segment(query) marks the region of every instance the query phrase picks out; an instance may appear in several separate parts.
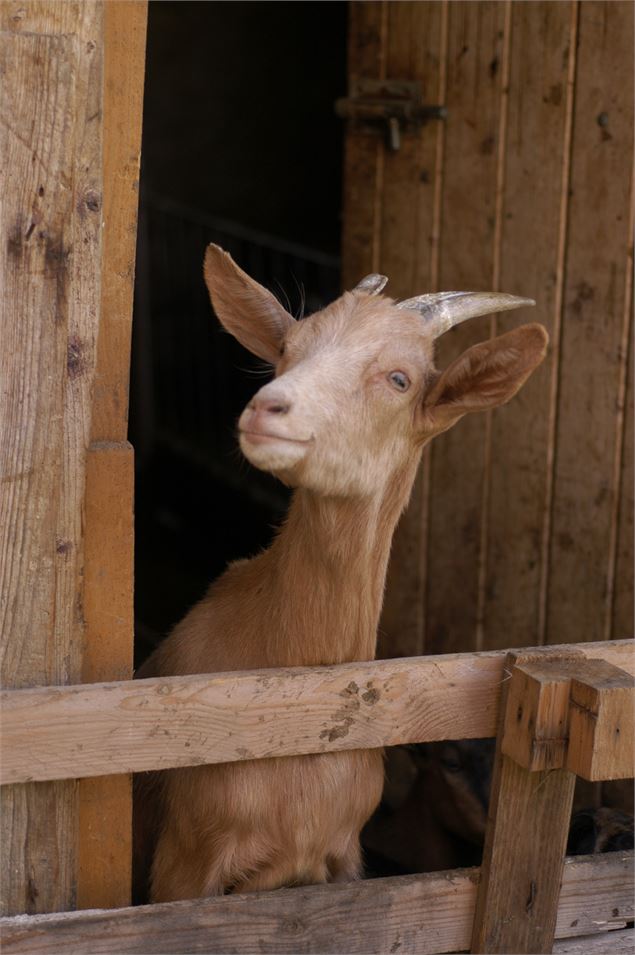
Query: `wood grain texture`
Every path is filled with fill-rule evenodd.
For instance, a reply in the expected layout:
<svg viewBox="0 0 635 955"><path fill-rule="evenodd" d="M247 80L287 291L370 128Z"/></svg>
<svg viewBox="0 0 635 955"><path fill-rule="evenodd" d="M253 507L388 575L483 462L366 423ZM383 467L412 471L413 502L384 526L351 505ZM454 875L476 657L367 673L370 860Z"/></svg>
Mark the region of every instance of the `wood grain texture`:
<svg viewBox="0 0 635 955"><path fill-rule="evenodd" d="M404 298L436 287L432 239L435 220L435 190L437 182L438 140L443 134L443 123L431 122L415 132L403 132L400 150L393 152L384 147L384 183L381 198L381 227L379 241L379 268L391 279L387 291L391 297ZM421 654L424 649L424 614L427 543L428 472L425 461L415 481L410 502L398 526L394 537L383 611L379 631L379 657L395 657ZM439 102L437 94L443 84L441 74L445 67L442 24L446 6L441 3L406 3L390 4L386 61L387 76L419 81L427 102Z"/></svg>
<svg viewBox="0 0 635 955"><path fill-rule="evenodd" d="M576 673L581 673L596 661L579 662L563 656L562 660L552 660L547 663L528 661L514 666L509 683L506 706L508 712L515 715L505 721L501 752L524 768L533 772L565 767L569 731L569 702L571 682Z"/></svg>
<svg viewBox="0 0 635 955"><path fill-rule="evenodd" d="M578 675L572 678L570 695L569 742L566 766L573 772L590 781L622 779L632 779L635 774L634 761L635 731L635 681L633 676L606 662L597 660L587 662Z"/></svg>
<svg viewBox="0 0 635 955"><path fill-rule="evenodd" d="M365 134L348 128L345 140L344 165L342 260L343 288L352 288L364 275L377 270L379 215L379 201L382 184L383 158L383 144L376 136ZM348 57L349 90L353 88L360 77L378 79L385 76L385 51L388 2L361 1L349 5L349 34Z"/></svg>
<svg viewBox="0 0 635 955"><path fill-rule="evenodd" d="M4 4L2 10L2 146L4 175L2 193L4 241L2 245L3 326L2 457L3 491L1 504L2 680L4 687L75 682L80 678L83 623L81 598L83 498L99 308L101 232L101 128L98 120L102 107L101 4L60 3ZM2 790L2 911L7 912L41 912L74 906L77 843L76 782L9 788Z"/></svg>
<svg viewBox="0 0 635 955"><path fill-rule="evenodd" d="M626 271L625 316L628 332L624 342L627 366L626 385L623 397L623 433L619 479L619 498L615 539L616 548L614 574L610 596L611 601L608 609L611 615L607 628L613 638L619 638L622 633L628 632L635 618L634 555L634 481L633 470L635 457L633 441L635 427L633 417L635 398L633 382L633 221L631 221L631 241ZM635 184L632 188L632 202L635 203Z"/></svg>
<svg viewBox="0 0 635 955"><path fill-rule="evenodd" d="M553 952L557 955L632 955L635 948L635 931L631 928L626 929L619 929L577 939L568 939L554 943Z"/></svg>
<svg viewBox="0 0 635 955"><path fill-rule="evenodd" d="M440 366L466 346L516 321L541 320L553 339L547 360L511 404L488 417L472 416L435 441L395 540L379 652L383 657L430 650L434 652L504 647L512 643L576 642L586 620L594 620L590 640L630 633L633 618L632 373L627 364L632 344L632 248L628 206L632 144L632 5L625 3L403 3L353 4L351 70L360 59L361 21L371 15L386 24L383 71L402 64L413 73L427 60L426 101L444 101L450 115L438 128L434 168L405 153L349 168L345 193L344 261L350 261L353 227L358 261L376 269L384 259L391 291L399 290L415 241L419 289L429 273L429 287L498 287L538 299L536 309L516 317L471 322L439 342ZM415 27L438 16L441 33Z"/></svg>
<svg viewBox="0 0 635 955"><path fill-rule="evenodd" d="M29 0L28 4L20 0L4 0L0 5L0 29L4 32L46 35L67 35L75 33L83 0Z"/></svg>
<svg viewBox="0 0 635 955"><path fill-rule="evenodd" d="M445 136L439 257L440 264L439 287L443 289L491 289L493 280L498 152L500 130L502 65L506 41L505 30L506 4L454 2L449 4L446 105L448 109ZM486 423L484 415L468 415L454 428L436 439L431 447L430 508L426 602L426 651L434 653L476 649L482 506L485 476L485 443ZM469 346L490 336L490 320L485 316L459 327L439 340L437 364L442 369Z"/></svg>
<svg viewBox="0 0 635 955"><path fill-rule="evenodd" d="M99 339L86 484L84 610L86 623L82 673L82 682L124 679L132 677L134 626L133 599L134 497L134 452L125 439L128 425L128 390L135 261L147 3L123 1L104 5L104 106L103 111L104 161L102 284ZM123 906L130 903L132 839L131 778L123 776L82 780L79 791L79 863L77 905L82 908Z"/></svg>
<svg viewBox="0 0 635 955"><path fill-rule="evenodd" d="M512 681L505 686L501 708L501 730L497 739L485 840L470 952L493 953L525 952L550 953L555 935L558 904L576 775L564 769L530 772L504 753L502 745L506 729L517 723L518 704L512 691L514 667L527 659L510 653L505 664L512 672ZM565 718L566 699L559 693L553 715L556 726Z"/></svg>
<svg viewBox="0 0 635 955"><path fill-rule="evenodd" d="M104 12L104 224L100 336L98 349L91 437L91 441L126 441L128 426L128 394L138 206L147 14L147 0L119 0L115 3L106 2Z"/></svg>
<svg viewBox="0 0 635 955"><path fill-rule="evenodd" d="M326 885L123 909L110 912L96 911L0 920L0 931L5 955L47 952L70 954L122 952L137 955L153 953L265 953L361 955L392 952L414 955L462 951L468 949L475 901L478 870L466 870ZM567 859L564 869L555 936L563 938L576 934L604 937L610 925L621 926L633 913L632 852Z"/></svg>
<svg viewBox="0 0 635 955"><path fill-rule="evenodd" d="M633 7L630 3L584 2L580 7L578 59L573 126L571 182L558 407L546 638L550 641L604 638L611 530L616 494L614 467L620 368L627 359L623 348L627 255L629 244L629 195L632 163Z"/></svg>
<svg viewBox="0 0 635 955"><path fill-rule="evenodd" d="M536 308L523 312L519 320L541 322L550 333L551 343L547 358L509 405L499 409L491 417L490 489L486 520L487 547L483 588L483 648L506 647L513 632L523 644L540 644L541 594L543 547L542 531L549 500L551 413L556 398L563 271L562 264L567 207L560 199L568 187L570 135L576 19L576 3L512 3L508 117L504 161L505 182L501 228L499 283L501 290L536 299ZM503 332L515 319L499 318L497 328Z"/></svg>
<svg viewBox="0 0 635 955"><path fill-rule="evenodd" d="M251 759L449 739L495 736L501 687L505 676L504 654L495 652L349 664L330 667L277 669L141 680L68 687L48 687L0 693L3 716L0 782L77 777ZM635 670L632 641L586 645L579 659L603 657L631 673ZM549 648L545 656L558 655L560 648Z"/></svg>
<svg viewBox="0 0 635 955"><path fill-rule="evenodd" d="M131 678L133 645L133 504L134 458L132 447L126 443L102 443L91 444L87 460L84 545L85 563L83 602L86 625L82 666L82 683ZM79 860L77 903L78 908L117 907L130 904L132 840L131 778L127 776L82 780L79 789Z"/></svg>

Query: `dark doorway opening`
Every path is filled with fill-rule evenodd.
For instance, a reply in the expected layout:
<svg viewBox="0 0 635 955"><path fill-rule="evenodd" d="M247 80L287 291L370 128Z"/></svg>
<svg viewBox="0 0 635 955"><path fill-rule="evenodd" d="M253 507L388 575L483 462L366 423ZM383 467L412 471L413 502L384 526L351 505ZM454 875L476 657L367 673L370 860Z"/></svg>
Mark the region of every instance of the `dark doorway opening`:
<svg viewBox="0 0 635 955"><path fill-rule="evenodd" d="M268 543L286 508L287 493L281 485L242 461L234 436L235 420L253 392L265 381L266 369L221 329L212 312L202 277L204 247L213 240L228 250L243 268L278 295L294 313L315 311L339 293L342 130L332 105L345 91L347 6L345 2L151 2L149 10L129 436L136 450L136 667L232 560L250 556Z"/></svg>

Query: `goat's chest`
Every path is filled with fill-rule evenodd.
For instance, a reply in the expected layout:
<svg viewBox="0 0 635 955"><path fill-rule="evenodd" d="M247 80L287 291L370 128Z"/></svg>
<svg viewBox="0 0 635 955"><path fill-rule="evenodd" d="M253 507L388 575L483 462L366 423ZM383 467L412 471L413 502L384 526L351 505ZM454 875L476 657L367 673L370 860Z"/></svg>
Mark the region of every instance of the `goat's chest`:
<svg viewBox="0 0 635 955"><path fill-rule="evenodd" d="M356 751L257 760L197 768L176 774L173 783L188 788L187 802L199 825L205 829L215 828L217 824L243 832L267 830L274 841L286 841L296 833L301 834L301 839L320 840L335 831L357 833L380 801L383 784L383 756L380 750L360 750Z"/></svg>

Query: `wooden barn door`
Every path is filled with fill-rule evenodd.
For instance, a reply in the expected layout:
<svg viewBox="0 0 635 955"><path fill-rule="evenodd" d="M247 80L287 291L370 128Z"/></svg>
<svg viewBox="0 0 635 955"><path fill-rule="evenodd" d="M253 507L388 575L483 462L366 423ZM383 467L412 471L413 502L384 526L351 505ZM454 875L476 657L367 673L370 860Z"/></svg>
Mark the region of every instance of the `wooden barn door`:
<svg viewBox="0 0 635 955"><path fill-rule="evenodd" d="M632 632L633 505L632 500L632 220L633 6L627 2L444 2L352 3L349 57L351 94L363 88L366 79L417 81L425 104L446 106L447 118L402 131L400 149L391 149L387 131L349 120L345 157L344 280L347 287L370 270L388 274L390 295L404 296L436 289L498 289L537 299L537 307L522 314L475 320L443 337L437 352L440 368L470 345L524 321L542 321L551 335L551 345L545 363L510 405L489 415L467 417L427 451L410 506L398 530L391 564L379 651L382 656L461 651L630 636Z"/></svg>
<svg viewBox="0 0 635 955"><path fill-rule="evenodd" d="M2 60L2 282L1 423L2 493L0 498L1 686L9 688L127 679L132 675L133 607L133 452L126 439L146 11L145 2L16 2L8 0L0 5ZM128 904L130 898L131 796L128 776L2 786L0 808L2 854L0 911L2 915Z"/></svg>

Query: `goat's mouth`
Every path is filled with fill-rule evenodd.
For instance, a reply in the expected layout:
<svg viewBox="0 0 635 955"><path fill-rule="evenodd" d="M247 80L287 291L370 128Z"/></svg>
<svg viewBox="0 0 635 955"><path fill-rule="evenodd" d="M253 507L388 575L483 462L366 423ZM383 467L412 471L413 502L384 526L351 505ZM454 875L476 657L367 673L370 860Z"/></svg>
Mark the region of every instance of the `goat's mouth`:
<svg viewBox="0 0 635 955"><path fill-rule="evenodd" d="M284 442L294 445L307 446L313 442L313 437L307 438L295 438L271 432L257 431L251 431L247 429L239 429L239 437L248 443L254 445L261 445L273 442Z"/></svg>

